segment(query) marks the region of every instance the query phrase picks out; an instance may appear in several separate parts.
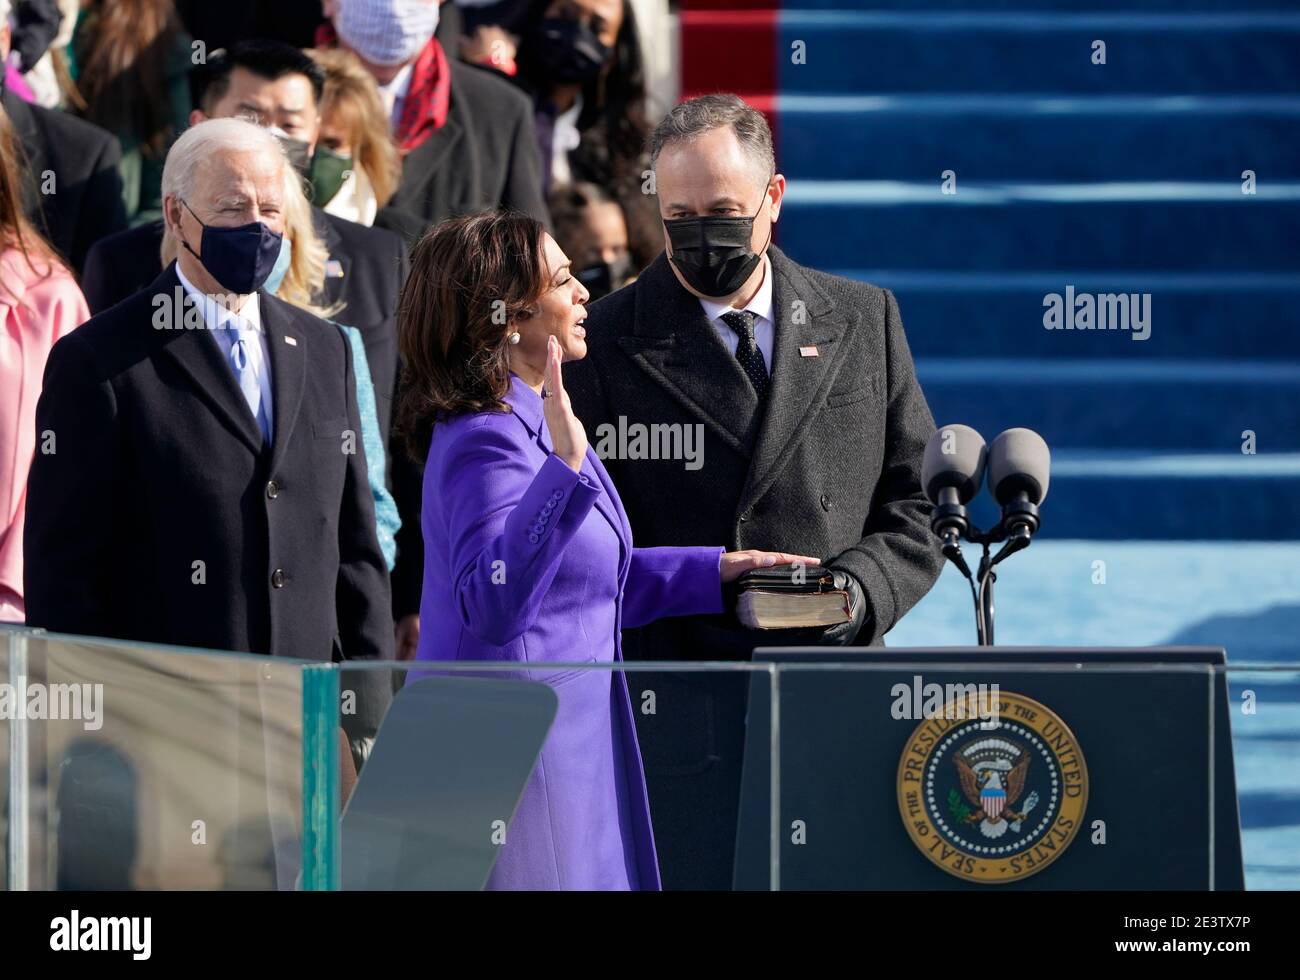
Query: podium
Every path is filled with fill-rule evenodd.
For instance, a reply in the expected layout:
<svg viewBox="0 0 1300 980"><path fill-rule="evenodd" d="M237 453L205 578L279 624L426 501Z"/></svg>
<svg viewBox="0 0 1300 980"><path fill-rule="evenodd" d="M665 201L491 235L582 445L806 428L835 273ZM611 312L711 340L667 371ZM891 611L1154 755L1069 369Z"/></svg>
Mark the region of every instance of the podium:
<svg viewBox="0 0 1300 980"><path fill-rule="evenodd" d="M756 649L754 662L781 664L776 683L752 676L737 839L737 889L913 889L918 890L1243 889L1244 880L1224 649L1187 647L1095 649L1028 648L862 649Z"/></svg>
<svg viewBox="0 0 1300 980"><path fill-rule="evenodd" d="M922 890L1242 889L1242 832L1231 738L1235 726L1252 887L1290 884L1294 814L1276 801L1295 798L1294 738L1300 664L1232 665L1231 686L1222 648L766 648L745 662L556 665L523 677L515 664L454 664L408 684L396 698L342 816L339 783L341 676L348 671L408 671L410 663L321 664L0 628L0 812L6 821L0 878L9 889L336 889L481 888L491 872L497 826L507 827L554 716L557 692L587 671L629 670L637 675L631 702L652 725L682 725L698 718L691 696L711 677L749 685L737 817L700 806L687 830L712 841L735 829L736 888ZM729 718L706 712L707 724L692 730L702 754L731 749ZM668 680L698 674L695 684Z"/></svg>

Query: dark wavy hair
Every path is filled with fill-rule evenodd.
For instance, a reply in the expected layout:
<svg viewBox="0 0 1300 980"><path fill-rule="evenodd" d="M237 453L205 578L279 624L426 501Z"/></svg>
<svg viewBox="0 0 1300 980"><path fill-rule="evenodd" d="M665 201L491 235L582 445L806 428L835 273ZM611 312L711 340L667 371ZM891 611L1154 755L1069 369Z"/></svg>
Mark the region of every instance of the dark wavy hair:
<svg viewBox="0 0 1300 980"><path fill-rule="evenodd" d="M177 64L176 40L183 35L183 25L172 0L98 0L85 6L84 18L74 37L79 72L73 105L79 116L120 136L136 138L145 156L161 159L169 142L179 134L173 131L166 94L169 71Z"/></svg>
<svg viewBox="0 0 1300 980"><path fill-rule="evenodd" d="M398 310L398 339L403 368L397 422L412 458L425 460L436 422L461 414L506 409L503 399L510 386L507 338L510 326L530 316L530 309L545 292L544 226L531 216L513 211L477 213L445 220L429 231L413 250L409 275L401 293Z"/></svg>
<svg viewBox="0 0 1300 980"><path fill-rule="evenodd" d="M651 131L647 113L647 81L636 18L631 2L622 0L623 19L614 43L611 59L601 73L584 83L582 90L582 109L576 124L584 139L574 155L575 178L605 185L630 181L639 186L642 172L648 166L645 145ZM551 83L537 63L530 42L536 28L546 15L547 3L540 2L531 6L517 28L522 37L518 57L520 79L537 99L546 96Z"/></svg>

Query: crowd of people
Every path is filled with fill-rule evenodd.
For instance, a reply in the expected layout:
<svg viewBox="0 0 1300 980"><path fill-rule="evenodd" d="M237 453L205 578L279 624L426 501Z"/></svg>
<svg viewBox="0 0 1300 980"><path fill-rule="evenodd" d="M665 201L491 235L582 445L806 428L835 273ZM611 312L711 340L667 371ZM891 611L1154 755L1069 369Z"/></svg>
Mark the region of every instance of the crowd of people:
<svg viewBox="0 0 1300 980"><path fill-rule="evenodd" d="M516 661L559 692L559 710L488 882L499 888L727 888L731 882L746 700L742 675L653 674L658 711L637 711L622 671L547 672L548 663L745 659L756 645L877 643L931 586L941 568L920 483L921 454L935 427L913 369L897 306L889 292L799 266L772 243L786 187L765 116L734 95L707 95L677 104L652 126L633 0L278 0L273 5L167 0L0 0L0 50L7 64L0 146L0 618L51 631L321 661ZM794 563L826 566L846 599L841 623L758 635L738 622L729 598L746 571ZM362 767L394 691L387 675L345 669L344 763ZM691 465L666 453L594 452L587 433L608 429L700 432Z"/></svg>
<svg viewBox="0 0 1300 980"><path fill-rule="evenodd" d="M562 245L584 263L577 271L596 297L622 285L655 254L653 243L630 244L629 227L644 229L648 203L641 192L646 93L635 23L628 0L516 2L459 7L430 0L360 0L214 4L167 0L0 0L0 53L6 66L0 136L4 252L0 296L9 322L4 374L0 532L0 621L24 619L22 560L26 474L34 446L33 416L49 349L62 335L152 284L179 249L163 215L163 171L173 145L191 127L207 119L244 118L274 134L300 180L306 219L290 223L276 294L294 305L337 322L354 345L366 438L380 537L393 578L400 651L413 653L420 576L419 471L389 445L398 365L395 314L411 248L425 231L446 217L484 209L516 208L557 229Z"/></svg>

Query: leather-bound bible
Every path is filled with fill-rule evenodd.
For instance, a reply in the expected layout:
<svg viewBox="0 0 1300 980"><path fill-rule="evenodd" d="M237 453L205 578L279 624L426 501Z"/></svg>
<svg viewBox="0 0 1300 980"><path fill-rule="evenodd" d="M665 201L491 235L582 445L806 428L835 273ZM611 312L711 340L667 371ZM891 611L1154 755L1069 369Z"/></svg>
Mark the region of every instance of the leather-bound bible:
<svg viewBox="0 0 1300 980"><path fill-rule="evenodd" d="M842 573L818 566L785 565L747 572L738 579L737 617L744 626L754 629L779 629L834 626L851 620L850 595Z"/></svg>

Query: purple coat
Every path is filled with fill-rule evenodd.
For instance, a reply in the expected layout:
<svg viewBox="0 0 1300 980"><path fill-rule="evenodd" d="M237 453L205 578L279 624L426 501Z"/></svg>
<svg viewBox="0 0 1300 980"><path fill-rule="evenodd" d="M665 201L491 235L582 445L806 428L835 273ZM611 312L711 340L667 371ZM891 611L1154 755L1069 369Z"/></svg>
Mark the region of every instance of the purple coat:
<svg viewBox="0 0 1300 980"><path fill-rule="evenodd" d="M552 453L539 395L514 376L506 400L513 411L460 416L435 426L424 477L422 522L426 548L418 661L516 661L525 665L621 661L621 631L663 617L721 612L720 547L634 548L625 512L602 463L589 447L579 475ZM487 887L501 889L659 889L660 879L632 706L624 674L608 670L533 671L524 666L523 675L552 685L559 699L558 714L514 816Z"/></svg>

